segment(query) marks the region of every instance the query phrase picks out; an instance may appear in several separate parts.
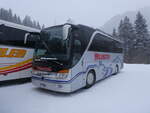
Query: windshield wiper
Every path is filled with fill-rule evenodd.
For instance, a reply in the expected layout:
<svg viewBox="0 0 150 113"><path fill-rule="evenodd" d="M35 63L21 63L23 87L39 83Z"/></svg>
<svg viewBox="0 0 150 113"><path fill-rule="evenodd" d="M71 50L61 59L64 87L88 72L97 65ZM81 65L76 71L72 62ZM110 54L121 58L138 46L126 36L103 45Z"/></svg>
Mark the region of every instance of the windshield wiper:
<svg viewBox="0 0 150 113"><path fill-rule="evenodd" d="M44 60L48 61L48 60L56 64L63 66L63 64L57 61L59 59L55 58L51 58L41 57L40 60Z"/></svg>
<svg viewBox="0 0 150 113"><path fill-rule="evenodd" d="M59 60L56 58L50 58L42 57L39 59L44 60Z"/></svg>

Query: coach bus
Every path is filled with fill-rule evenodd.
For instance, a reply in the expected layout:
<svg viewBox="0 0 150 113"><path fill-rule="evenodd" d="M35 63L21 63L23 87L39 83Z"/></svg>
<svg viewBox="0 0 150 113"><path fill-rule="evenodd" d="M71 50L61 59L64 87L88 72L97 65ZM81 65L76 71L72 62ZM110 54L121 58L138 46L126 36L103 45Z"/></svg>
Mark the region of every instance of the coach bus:
<svg viewBox="0 0 150 113"><path fill-rule="evenodd" d="M98 81L108 77L119 72L123 67L123 53L122 42L113 38L113 37L102 31L97 29L82 25L78 25L64 24L43 29L39 34L35 33L30 33L30 35L38 35L39 37L35 45L35 50L33 58L33 66L32 83L38 87L47 89L58 92L73 92L79 89L84 87L88 88L95 84Z"/></svg>
<svg viewBox="0 0 150 113"><path fill-rule="evenodd" d="M28 44L24 44L24 35L29 32L40 32L40 30L35 29L21 25L16 24L2 20L0 20L0 83L3 81L5 81L19 79L31 77L32 58L33 56L35 41L33 40L28 40L29 43Z"/></svg>

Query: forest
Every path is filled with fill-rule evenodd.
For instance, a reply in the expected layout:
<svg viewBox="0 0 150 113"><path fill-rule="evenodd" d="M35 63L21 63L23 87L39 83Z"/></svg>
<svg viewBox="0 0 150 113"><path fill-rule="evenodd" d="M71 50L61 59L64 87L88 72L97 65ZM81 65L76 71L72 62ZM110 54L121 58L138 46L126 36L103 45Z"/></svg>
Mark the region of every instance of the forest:
<svg viewBox="0 0 150 113"><path fill-rule="evenodd" d="M116 38L122 41L123 42L124 52L124 62L127 63L145 64L150 64L150 34L148 28L148 26L146 20L143 15L139 12L138 12L135 19L134 23L131 23L129 18L127 16L123 19L121 20L118 28L117 29L117 30L114 28L112 35Z"/></svg>
<svg viewBox="0 0 150 113"><path fill-rule="evenodd" d="M42 28L40 24L38 21L33 20L30 16L26 15L22 20L21 17L14 13L13 13L12 9L7 9L9 10L2 8L0 8L0 19L3 20L15 23L26 26L34 28L41 29L45 26L43 24Z"/></svg>

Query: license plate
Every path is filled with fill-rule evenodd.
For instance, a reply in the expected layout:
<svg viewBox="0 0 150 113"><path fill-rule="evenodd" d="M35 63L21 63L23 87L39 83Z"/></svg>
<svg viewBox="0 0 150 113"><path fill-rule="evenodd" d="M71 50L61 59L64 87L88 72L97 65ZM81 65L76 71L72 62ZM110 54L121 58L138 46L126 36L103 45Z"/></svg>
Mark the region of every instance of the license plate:
<svg viewBox="0 0 150 113"><path fill-rule="evenodd" d="M42 87L46 87L46 84L42 83L40 83L41 88Z"/></svg>

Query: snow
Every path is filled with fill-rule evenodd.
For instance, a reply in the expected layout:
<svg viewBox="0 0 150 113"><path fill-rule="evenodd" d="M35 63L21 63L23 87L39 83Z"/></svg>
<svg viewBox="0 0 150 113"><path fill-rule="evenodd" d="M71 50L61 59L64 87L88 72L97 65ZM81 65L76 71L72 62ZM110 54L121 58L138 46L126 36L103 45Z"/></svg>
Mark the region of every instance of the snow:
<svg viewBox="0 0 150 113"><path fill-rule="evenodd" d="M83 89L78 91L78 92L71 94L64 94L56 93L38 88L34 86L30 83L28 83L20 85L14 85L2 87L0 87L0 113L150 113L150 87L150 65L146 65L126 64L123 70L117 75L111 77L99 82L91 88L89 89Z"/></svg>

